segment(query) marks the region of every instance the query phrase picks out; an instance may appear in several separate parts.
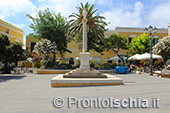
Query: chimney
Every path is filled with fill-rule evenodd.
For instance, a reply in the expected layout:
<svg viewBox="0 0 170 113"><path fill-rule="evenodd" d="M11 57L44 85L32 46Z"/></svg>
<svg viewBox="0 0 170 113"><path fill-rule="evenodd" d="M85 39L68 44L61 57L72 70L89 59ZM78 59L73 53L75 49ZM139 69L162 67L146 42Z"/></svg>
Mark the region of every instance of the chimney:
<svg viewBox="0 0 170 113"><path fill-rule="evenodd" d="M170 24L169 22L168 31L168 36L170 36Z"/></svg>

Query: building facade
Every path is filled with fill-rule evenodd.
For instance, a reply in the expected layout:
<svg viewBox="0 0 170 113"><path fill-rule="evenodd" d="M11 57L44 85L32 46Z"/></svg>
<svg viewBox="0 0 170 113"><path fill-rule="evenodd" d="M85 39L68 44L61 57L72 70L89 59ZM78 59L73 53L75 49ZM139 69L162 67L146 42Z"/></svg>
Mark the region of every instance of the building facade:
<svg viewBox="0 0 170 113"><path fill-rule="evenodd" d="M10 41L12 42L16 42L14 41L18 42L23 43L23 41L24 31L21 29L15 26L4 21L0 19L0 33L2 33L8 36Z"/></svg>
<svg viewBox="0 0 170 113"><path fill-rule="evenodd" d="M137 37L139 35L144 33L144 28L125 27L116 27L115 30L109 30L106 32L105 33L105 37L107 38L114 33L119 34L123 36L126 36L127 40L127 44L128 46L132 39L132 37ZM113 50L106 50L101 54L94 51L90 51L90 53L91 61L97 64L102 64L108 62L107 59L113 57L117 56L116 55ZM70 41L72 42L68 43L68 49L73 52L71 53L65 53L65 58L76 58L80 57L80 52L82 51L81 47L81 43L78 43L74 41ZM157 43L159 39L161 39L166 36L168 35L168 29L160 28L159 28L157 32L158 33L153 34L153 40L155 44ZM36 40L28 36L27 35L26 43L26 47L29 48L29 51L30 53L32 49L33 51L33 45L35 44ZM119 54L121 54L126 55L129 50L127 49L120 49ZM115 60L111 63L122 63L118 60Z"/></svg>
<svg viewBox="0 0 170 113"><path fill-rule="evenodd" d="M26 36L26 49L28 53L31 53L33 50L35 45L38 40L32 37L28 36Z"/></svg>

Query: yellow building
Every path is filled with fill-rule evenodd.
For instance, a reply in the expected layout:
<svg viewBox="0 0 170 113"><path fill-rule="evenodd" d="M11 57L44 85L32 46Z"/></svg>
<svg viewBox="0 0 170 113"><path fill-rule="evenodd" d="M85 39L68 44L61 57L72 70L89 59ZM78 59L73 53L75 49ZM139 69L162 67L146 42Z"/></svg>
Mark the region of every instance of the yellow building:
<svg viewBox="0 0 170 113"><path fill-rule="evenodd" d="M106 38L113 34L114 33L119 34L123 36L126 36L128 41L128 45L131 41L132 37L136 37L141 34L144 33L144 28L125 27L116 27L115 30L107 30L109 31L105 32L105 36ZM91 61L99 64L102 64L107 62L106 59L113 57L114 57L117 55L113 52L115 51L110 50L108 51L104 51L103 54L100 54L94 51L90 51L90 53ZM70 41L72 42L68 43L68 49L73 52L71 53L67 53L65 54L65 58L76 58L80 57L80 52L82 51L81 48L81 44L74 41ZM168 35L168 29L159 28L156 34L154 34L154 42L155 44L159 41L157 40L160 39ZM36 41L35 39L28 36L27 35L26 43L26 47L29 48L30 53L33 49L33 45L34 45ZM119 54L124 54L126 55L129 50L120 49ZM115 61L112 62L114 63L121 63L117 61L119 60Z"/></svg>
<svg viewBox="0 0 170 113"><path fill-rule="evenodd" d="M23 43L23 37L24 33L22 29L19 28L4 21L0 19L0 33L2 33L8 36L10 41L13 42L17 41L18 42Z"/></svg>
<svg viewBox="0 0 170 113"><path fill-rule="evenodd" d="M28 36L26 36L26 48L28 53L31 53L33 50L35 45L38 40L32 37Z"/></svg>
<svg viewBox="0 0 170 113"><path fill-rule="evenodd" d="M123 36L126 36L127 38L128 46L131 41L133 36L134 37L138 37L137 36L144 33L144 28L125 27L116 27L115 30L107 30L109 31L105 32L105 36L106 38L113 34L114 33L119 34ZM109 50L110 51L105 51L104 50L103 55L102 55L96 52L92 51L90 51L90 57L92 57L92 60L91 61L95 61L95 59L96 57L96 63L98 63L100 59L97 59L99 57L101 57L101 63L105 63L107 62L106 59L116 56L116 55L113 51ZM79 54L81 50L79 49L79 45L81 44L74 42L72 42L68 44L68 48L73 52L71 53L66 53L65 57L70 57L75 58L80 56ZM153 41L155 45L158 41L158 39L160 39L168 35L168 29L160 28L159 28L157 32L154 34ZM123 54L125 55L130 50L127 50L121 49L119 53L119 54ZM119 63L118 60L116 61L112 61L115 63ZM94 60L93 59L94 57Z"/></svg>

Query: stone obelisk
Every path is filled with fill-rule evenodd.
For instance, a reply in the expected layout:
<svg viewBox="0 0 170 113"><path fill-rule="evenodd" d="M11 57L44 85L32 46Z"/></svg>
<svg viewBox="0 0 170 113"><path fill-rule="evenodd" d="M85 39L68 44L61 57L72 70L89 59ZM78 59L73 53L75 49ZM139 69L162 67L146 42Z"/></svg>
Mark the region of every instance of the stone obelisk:
<svg viewBox="0 0 170 113"><path fill-rule="evenodd" d="M83 16L82 23L83 21L83 48L81 53L80 54L80 58L81 62L80 69L89 69L90 68L89 63L89 57L90 53L88 52L87 51L87 20L86 15L87 17L87 13L86 9L84 9L82 14Z"/></svg>
<svg viewBox="0 0 170 113"><path fill-rule="evenodd" d="M80 52L80 57L81 63L80 68L78 68L75 70L73 70L65 74L61 74L51 79L51 87L63 87L80 86L90 86L107 85L121 85L123 84L123 80L121 78L117 78L111 75L103 74L102 75L99 71L92 69L90 69L89 62L89 56L90 54L91 53L87 52L87 33L86 29L87 25L87 21L86 17L87 15L87 11L85 10L83 10L83 17L84 17L82 21L83 23L83 49L81 53Z"/></svg>

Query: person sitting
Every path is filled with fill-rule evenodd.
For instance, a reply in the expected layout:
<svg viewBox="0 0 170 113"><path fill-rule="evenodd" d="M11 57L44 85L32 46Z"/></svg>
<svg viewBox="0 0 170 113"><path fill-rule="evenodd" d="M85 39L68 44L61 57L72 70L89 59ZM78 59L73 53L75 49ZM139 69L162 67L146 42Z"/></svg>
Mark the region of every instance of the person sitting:
<svg viewBox="0 0 170 113"><path fill-rule="evenodd" d="M132 63L130 66L130 73L131 71L136 69L136 66Z"/></svg>

